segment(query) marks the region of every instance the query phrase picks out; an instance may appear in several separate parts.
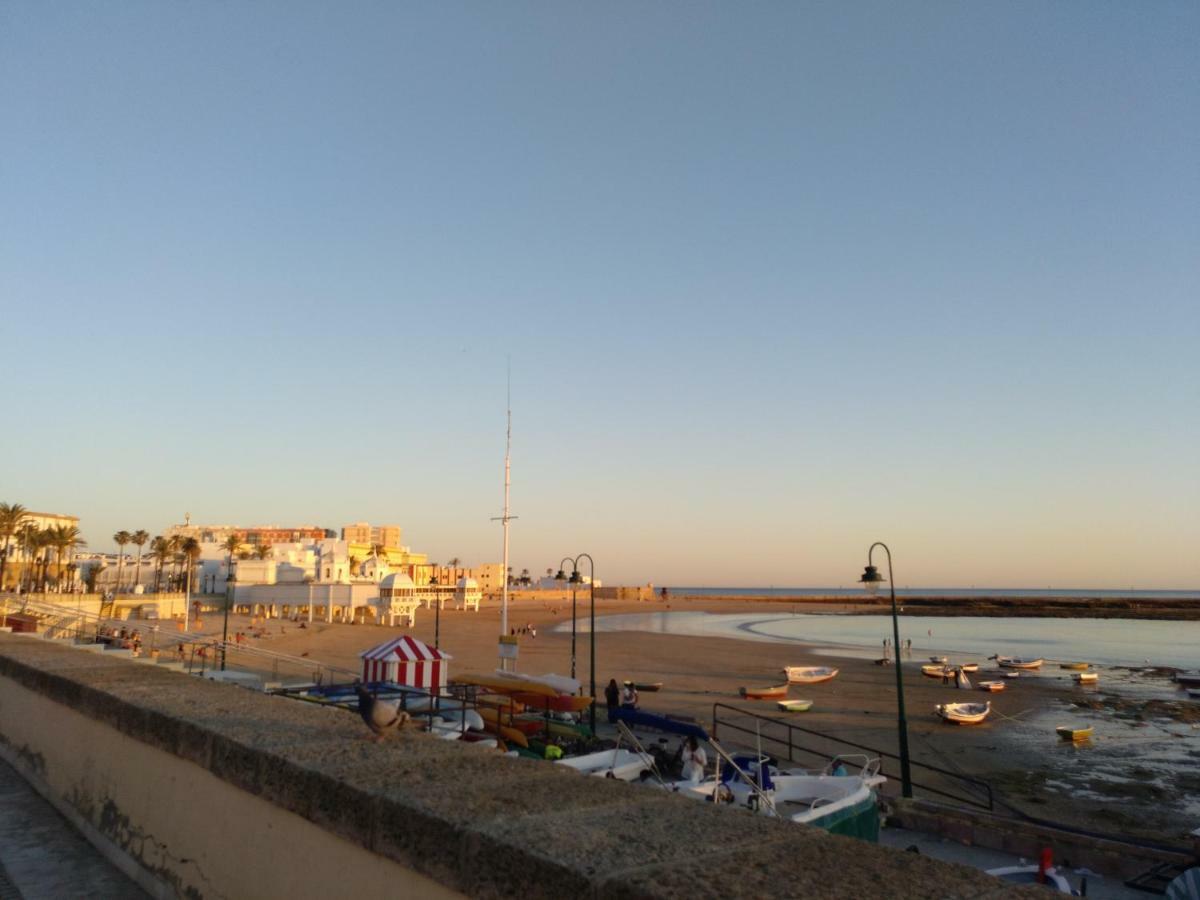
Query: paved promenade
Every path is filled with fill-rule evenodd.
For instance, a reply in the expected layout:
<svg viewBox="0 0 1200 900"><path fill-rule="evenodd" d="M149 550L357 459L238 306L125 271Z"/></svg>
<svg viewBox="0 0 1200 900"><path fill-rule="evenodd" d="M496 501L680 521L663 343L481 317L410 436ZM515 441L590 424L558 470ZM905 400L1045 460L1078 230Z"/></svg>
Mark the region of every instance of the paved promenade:
<svg viewBox="0 0 1200 900"><path fill-rule="evenodd" d="M106 861L56 810L31 788L11 766L0 760L0 900L60 900L67 897L100 897L124 900L144 900L148 896L123 874Z"/></svg>

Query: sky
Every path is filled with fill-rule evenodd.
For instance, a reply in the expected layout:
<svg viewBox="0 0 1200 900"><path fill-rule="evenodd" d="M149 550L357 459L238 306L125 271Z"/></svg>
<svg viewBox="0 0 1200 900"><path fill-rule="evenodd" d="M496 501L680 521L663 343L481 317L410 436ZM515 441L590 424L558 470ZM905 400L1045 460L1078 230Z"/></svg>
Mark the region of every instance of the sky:
<svg viewBox="0 0 1200 900"><path fill-rule="evenodd" d="M1200 5L1190 2L532 3L14 3L0 4L0 340L6 418L0 442L0 500L77 515L92 549L107 550L117 529L159 531L190 513L194 522L256 524L400 523L407 544L437 560L500 561L507 366L512 368L512 566L538 573L586 550L606 583L832 587L855 582L873 540L889 543L899 586L1200 588L1200 165Z"/></svg>

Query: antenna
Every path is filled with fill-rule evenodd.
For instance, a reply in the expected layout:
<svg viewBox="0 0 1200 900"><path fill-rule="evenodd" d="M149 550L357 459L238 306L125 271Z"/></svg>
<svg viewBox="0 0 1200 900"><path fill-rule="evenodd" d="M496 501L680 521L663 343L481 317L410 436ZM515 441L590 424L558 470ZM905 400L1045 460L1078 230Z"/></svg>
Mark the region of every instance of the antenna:
<svg viewBox="0 0 1200 900"><path fill-rule="evenodd" d="M502 521L503 541L502 585L502 599L500 628L501 648L500 669L509 669L508 663L513 657L505 655L506 639L509 635L508 618L509 522L518 517L510 515L511 457L511 356L507 361L506 386L506 445L504 467L504 500L503 515L491 521Z"/></svg>

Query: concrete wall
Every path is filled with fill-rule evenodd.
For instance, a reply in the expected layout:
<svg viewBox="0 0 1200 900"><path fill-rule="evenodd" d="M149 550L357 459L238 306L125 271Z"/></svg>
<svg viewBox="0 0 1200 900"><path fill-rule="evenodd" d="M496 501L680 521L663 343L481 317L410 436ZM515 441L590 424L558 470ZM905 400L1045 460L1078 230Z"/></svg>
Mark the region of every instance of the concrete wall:
<svg viewBox="0 0 1200 900"><path fill-rule="evenodd" d="M980 872L829 835L805 826L705 805L643 787L583 776L550 763L506 758L479 748L408 731L381 745L363 740L365 729L354 714L264 695L149 665L0 632L0 752L92 838L108 849L156 896L279 898L397 896L660 897L965 897L1040 896L1011 889Z"/></svg>

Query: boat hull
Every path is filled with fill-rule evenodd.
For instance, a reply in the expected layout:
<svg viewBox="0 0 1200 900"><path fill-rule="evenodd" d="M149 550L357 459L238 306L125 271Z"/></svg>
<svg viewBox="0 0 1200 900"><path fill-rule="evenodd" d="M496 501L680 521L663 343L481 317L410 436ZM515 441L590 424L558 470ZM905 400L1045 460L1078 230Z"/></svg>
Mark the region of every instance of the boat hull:
<svg viewBox="0 0 1200 900"><path fill-rule="evenodd" d="M990 713L990 703L980 704L940 704L935 707L935 711L944 721L955 724L964 725L981 724Z"/></svg>
<svg viewBox="0 0 1200 900"><path fill-rule="evenodd" d="M740 696L745 699L762 700L781 700L786 698L789 685L785 684L780 686L775 686L767 688L749 688L743 687L738 689Z"/></svg>
<svg viewBox="0 0 1200 900"><path fill-rule="evenodd" d="M785 667L783 671L787 678L789 684L817 684L831 680L838 675L839 670L835 668L819 667Z"/></svg>
<svg viewBox="0 0 1200 900"><path fill-rule="evenodd" d="M801 712L808 711L814 703L810 700L782 700L777 702L778 708L786 712Z"/></svg>
<svg viewBox="0 0 1200 900"><path fill-rule="evenodd" d="M1079 728L1075 728L1064 726L1056 727L1056 732L1062 740L1070 742L1077 742L1090 739L1093 732L1093 727Z"/></svg>

